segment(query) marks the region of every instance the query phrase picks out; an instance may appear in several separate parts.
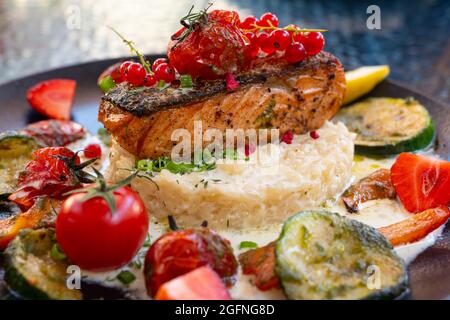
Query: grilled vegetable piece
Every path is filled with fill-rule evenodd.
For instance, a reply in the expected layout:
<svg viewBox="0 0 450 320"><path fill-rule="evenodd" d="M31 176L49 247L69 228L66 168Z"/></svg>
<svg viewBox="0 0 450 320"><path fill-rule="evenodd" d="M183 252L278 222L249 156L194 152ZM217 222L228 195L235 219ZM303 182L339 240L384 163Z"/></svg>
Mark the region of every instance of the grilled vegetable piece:
<svg viewBox="0 0 450 320"><path fill-rule="evenodd" d="M165 283L159 288L155 298L157 300L230 300L231 298L226 287L217 273L208 266L204 266L196 269L188 273L173 279Z"/></svg>
<svg viewBox="0 0 450 320"><path fill-rule="evenodd" d="M379 169L368 176L362 179L345 191L342 197L342 199L349 213L354 213L358 211L359 204L371 200L388 198L389 199L395 199L396 195L395 190L391 182L390 170L386 169Z"/></svg>
<svg viewBox="0 0 450 320"><path fill-rule="evenodd" d="M253 282L256 287L263 291L279 287L279 279L274 269L275 263L275 242L272 242L267 245L256 249L249 250L239 255L239 261L241 265L243 274L250 275L254 275L254 279Z"/></svg>
<svg viewBox="0 0 450 320"><path fill-rule="evenodd" d="M56 217L56 210L58 210L60 205L60 201L48 198L39 198L35 203L28 211L15 214L17 215L12 215L4 219L0 220L0 250L4 250L10 242L10 241L14 239L21 230L27 228L36 229L45 226L50 226L54 224L54 220Z"/></svg>
<svg viewBox="0 0 450 320"><path fill-rule="evenodd" d="M286 221L276 247L276 271L279 276L282 287L288 299L383 299L394 298L400 295L407 287L407 276L404 263L395 253L392 246L383 235L373 228L369 226L335 213L320 211L305 211L297 214Z"/></svg>
<svg viewBox="0 0 450 320"><path fill-rule="evenodd" d="M388 155L395 154L423 149L429 146L433 141L435 134L435 128L428 112L418 101L410 98L406 99L388 98L369 98L361 102L356 103L340 110L335 117L334 121L341 121L348 127L350 131L357 133L357 137L355 143L355 152L360 154L373 155Z"/></svg>
<svg viewBox="0 0 450 320"><path fill-rule="evenodd" d="M12 131L0 133L0 194L10 193L14 191L16 187L17 173L23 169L28 161L31 159L32 152L40 147L37 141L34 138Z"/></svg>
<svg viewBox="0 0 450 320"><path fill-rule="evenodd" d="M66 282L68 263L63 260L55 260L51 255L51 251L55 244L55 235L53 229L43 229L33 230L25 229L9 245L5 253L5 279L11 289L22 297L28 299L73 299L77 300L82 298L80 291L75 289L68 289Z"/></svg>
<svg viewBox="0 0 450 320"><path fill-rule="evenodd" d="M423 238L446 222L450 217L450 211L448 207L444 206L441 206L436 208L426 210L420 213L418 213L407 219L391 225L377 229L395 246L414 242Z"/></svg>
<svg viewBox="0 0 450 320"><path fill-rule="evenodd" d="M67 120L56 120L44 120L30 124L20 131L22 133L32 137L39 141L42 146L52 147L65 146L79 139L83 138L86 134L86 129L78 123Z"/></svg>
<svg viewBox="0 0 450 320"><path fill-rule="evenodd" d="M230 128L250 129L269 128L280 128L280 136L291 130L298 134L305 133L319 128L338 111L343 98L345 89L345 80L342 66L337 58L326 52L322 52L297 64L289 64L281 59L269 60L262 59L249 72L234 75L240 86L234 92L228 92L224 80L197 81L191 91L172 87L161 90L152 87L137 90L122 83L103 96L98 115L99 119L120 145L139 159L153 159L171 154L173 148L172 133L177 129L184 129L194 133L194 121L202 121L202 131L213 128L223 131ZM204 141L203 148L211 142Z"/></svg>
<svg viewBox="0 0 450 320"><path fill-rule="evenodd" d="M406 153L402 153L397 158L394 164L391 168L391 179L399 198L406 209L410 212L419 212L442 205L450 205L450 162L414 154Z"/></svg>

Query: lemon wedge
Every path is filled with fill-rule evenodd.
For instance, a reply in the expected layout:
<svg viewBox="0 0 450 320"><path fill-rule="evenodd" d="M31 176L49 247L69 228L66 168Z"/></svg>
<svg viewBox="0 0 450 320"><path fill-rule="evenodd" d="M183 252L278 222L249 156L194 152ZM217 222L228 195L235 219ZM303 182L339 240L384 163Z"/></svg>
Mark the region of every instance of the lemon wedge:
<svg viewBox="0 0 450 320"><path fill-rule="evenodd" d="M347 104L353 101L367 93L371 91L374 87L388 76L390 72L390 69L388 65L380 65L378 66L367 66L358 68L354 70L348 71L345 74L347 86L343 104Z"/></svg>

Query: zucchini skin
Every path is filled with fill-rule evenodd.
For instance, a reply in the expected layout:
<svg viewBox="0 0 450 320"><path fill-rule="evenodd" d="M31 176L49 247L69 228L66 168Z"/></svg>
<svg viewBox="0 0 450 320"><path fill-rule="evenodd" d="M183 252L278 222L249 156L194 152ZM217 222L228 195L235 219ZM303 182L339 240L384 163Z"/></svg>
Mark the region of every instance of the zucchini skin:
<svg viewBox="0 0 450 320"><path fill-rule="evenodd" d="M405 152L411 152L428 148L432 145L434 141L436 136L436 132L434 124L432 120L431 120L429 125L416 136L408 140L402 141L395 144L388 144L381 146L367 146L359 144L355 144L355 153L362 155L369 156L388 156L398 154Z"/></svg>
<svg viewBox="0 0 450 320"><path fill-rule="evenodd" d="M346 223L350 229L354 232L356 237L364 240L364 243L369 246L377 246L385 250L393 250L393 247L387 239L373 227L366 225L355 220L343 217L336 213L323 211L304 211L298 213L287 220L284 225L276 246L276 264L275 271L279 277L281 287L289 300L295 297L290 296L288 287L283 280L285 278L293 278L304 277L301 275L293 275L294 270L288 270L279 262L281 261L280 256L284 254L282 251L283 249L281 241L289 230L289 224L293 222L300 217L317 216L335 221L335 219L347 219ZM381 288L382 289L375 290L366 296L359 299L362 300L391 300L399 297L408 290L408 276L404 265L402 262L403 270L395 285ZM308 299L306 296L304 299Z"/></svg>

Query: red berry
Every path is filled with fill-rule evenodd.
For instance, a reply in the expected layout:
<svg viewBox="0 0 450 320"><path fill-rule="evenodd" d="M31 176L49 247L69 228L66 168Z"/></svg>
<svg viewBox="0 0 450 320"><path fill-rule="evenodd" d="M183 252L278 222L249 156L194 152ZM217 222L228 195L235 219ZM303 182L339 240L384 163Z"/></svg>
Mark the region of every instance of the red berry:
<svg viewBox="0 0 450 320"><path fill-rule="evenodd" d="M292 30L287 30L291 36L293 35L295 31L293 30L298 30L301 28L297 25L293 24L289 24L289 25L285 27L290 29Z"/></svg>
<svg viewBox="0 0 450 320"><path fill-rule="evenodd" d="M269 12L265 13L260 17L260 19L257 24L259 26L278 27L279 23L278 17L275 15Z"/></svg>
<svg viewBox="0 0 450 320"><path fill-rule="evenodd" d="M261 50L268 55L268 56L273 54L275 51L275 47L274 47L269 34L265 32L262 32L258 34L257 39L257 43Z"/></svg>
<svg viewBox="0 0 450 320"><path fill-rule="evenodd" d="M139 63L132 63L128 66L127 71L127 78L126 78L129 83L135 86L141 86L143 85L146 74L146 72L143 66Z"/></svg>
<svg viewBox="0 0 450 320"><path fill-rule="evenodd" d="M173 68L169 64L165 63L160 63L155 70L155 76L157 80L162 80L166 82L167 83L171 83L175 78L175 72Z"/></svg>
<svg viewBox="0 0 450 320"><path fill-rule="evenodd" d="M302 37L302 43L305 48L308 55L314 55L318 53L323 49L325 42L323 35L319 32L311 32L304 34Z"/></svg>
<svg viewBox="0 0 450 320"><path fill-rule="evenodd" d="M291 42L291 38L290 34L286 30L280 29L275 29L277 30L273 30L270 34L270 39L272 43L272 44L276 51L283 51L288 47Z"/></svg>
<svg viewBox="0 0 450 320"><path fill-rule="evenodd" d="M168 62L169 61L165 58L159 58L155 60L152 65L152 70L154 73L156 69L160 64L165 63L167 64Z"/></svg>
<svg viewBox="0 0 450 320"><path fill-rule="evenodd" d="M126 61L122 63L119 68L120 75L123 81L126 81L127 79L128 66L132 63L134 62L132 61Z"/></svg>
<svg viewBox="0 0 450 320"><path fill-rule="evenodd" d="M102 151L100 145L95 143L94 143L87 145L84 150L84 154L85 158L91 159L94 158L100 158L102 154Z"/></svg>
<svg viewBox="0 0 450 320"><path fill-rule="evenodd" d="M245 156L248 157L253 153L256 151L256 145L254 144L246 144L245 146L244 153L245 151Z"/></svg>
<svg viewBox="0 0 450 320"><path fill-rule="evenodd" d="M293 139L294 137L294 133L292 131L288 131L282 136L281 141L287 144L292 144Z"/></svg>
<svg viewBox="0 0 450 320"><path fill-rule="evenodd" d="M310 133L310 137L314 139L318 139L320 136L318 132L316 131L311 131Z"/></svg>
<svg viewBox="0 0 450 320"><path fill-rule="evenodd" d="M157 81L154 75L152 74L147 74L144 79L144 84L142 84L146 87L151 87L155 85Z"/></svg>
<svg viewBox="0 0 450 320"><path fill-rule="evenodd" d="M284 57L286 61L290 63L294 63L299 62L305 59L307 55L306 51L304 47L301 43L295 42L288 46L285 52L285 56Z"/></svg>
<svg viewBox="0 0 450 320"><path fill-rule="evenodd" d="M238 27L242 29L254 29L256 24L258 21L258 19L256 17L252 16L248 16L242 21L238 24Z"/></svg>
<svg viewBox="0 0 450 320"><path fill-rule="evenodd" d="M245 35L247 38L249 43L247 46L249 47L248 54L251 59L256 57L259 51L259 46L257 42L257 37L254 33L250 32L245 33Z"/></svg>

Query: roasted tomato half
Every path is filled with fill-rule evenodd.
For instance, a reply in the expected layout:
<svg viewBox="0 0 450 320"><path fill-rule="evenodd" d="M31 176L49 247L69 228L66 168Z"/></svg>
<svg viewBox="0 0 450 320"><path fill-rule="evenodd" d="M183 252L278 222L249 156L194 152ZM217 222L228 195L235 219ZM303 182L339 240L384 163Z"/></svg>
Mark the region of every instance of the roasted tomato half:
<svg viewBox="0 0 450 320"><path fill-rule="evenodd" d="M249 62L249 52L248 39L237 26L239 22L239 16L235 11L215 10L206 15L206 13L195 21L189 30L184 27L172 36L173 41L170 41L167 54L171 63L180 74L190 74L192 78L213 79L223 77L227 72L234 73L239 72L245 68Z"/></svg>
<svg viewBox="0 0 450 320"><path fill-rule="evenodd" d="M229 241L223 238L215 232L207 228L200 228L196 229L189 229L176 231L165 234L153 243L146 256L144 269L146 281L147 290L150 296L155 295L161 285L170 280L187 273L197 268L207 265L213 269L226 282L230 283L233 277L236 273L238 264Z"/></svg>

